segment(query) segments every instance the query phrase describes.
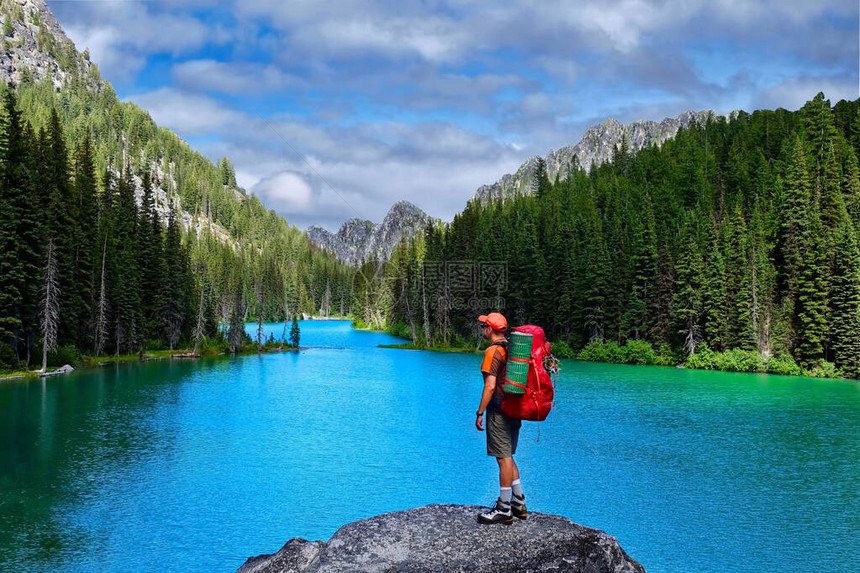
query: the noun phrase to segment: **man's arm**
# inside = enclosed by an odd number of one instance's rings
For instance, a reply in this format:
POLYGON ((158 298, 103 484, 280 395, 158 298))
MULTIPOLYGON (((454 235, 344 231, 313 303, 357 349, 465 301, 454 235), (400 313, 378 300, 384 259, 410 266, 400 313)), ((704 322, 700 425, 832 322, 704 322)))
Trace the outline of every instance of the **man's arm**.
POLYGON ((483 431, 483 415, 493 396, 496 384, 496 376, 483 371, 484 385, 481 400, 476 415, 476 427, 479 431, 483 431))

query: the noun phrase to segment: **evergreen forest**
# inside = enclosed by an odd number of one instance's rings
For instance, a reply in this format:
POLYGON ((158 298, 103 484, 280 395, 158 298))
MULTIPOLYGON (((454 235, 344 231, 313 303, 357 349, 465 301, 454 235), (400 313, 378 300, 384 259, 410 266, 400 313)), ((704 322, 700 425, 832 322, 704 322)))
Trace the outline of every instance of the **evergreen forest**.
POLYGON ((149 350, 206 345, 233 351, 251 343, 244 329, 245 320, 288 321, 299 313, 348 314, 353 271, 331 254, 311 246, 305 234, 238 188, 232 166, 226 157, 214 165, 167 129, 159 128, 139 107, 119 101, 109 84, 100 79, 94 64, 86 75, 81 61, 68 56, 69 73, 62 89, 56 89, 49 78, 34 82, 27 73, 16 87, 3 87, 0 117, 0 371, 33 368, 43 350, 51 350, 49 363, 80 362, 80 355, 139 354, 149 350))
POLYGON ((675 138, 632 154, 622 145, 611 162, 598 166, 569 165, 551 182, 542 159, 535 170, 530 193, 484 203, 474 200, 449 224, 431 227, 412 244, 401 244, 387 264, 368 262, 356 277, 356 316, 411 338, 417 346, 477 346, 476 316, 495 310, 505 313, 511 325, 531 323, 543 325, 557 353, 589 359, 798 374, 857 376, 860 359, 860 261, 857 232, 860 228, 860 100, 833 105, 820 93, 798 111, 735 112, 728 118, 713 115, 680 131, 675 138))

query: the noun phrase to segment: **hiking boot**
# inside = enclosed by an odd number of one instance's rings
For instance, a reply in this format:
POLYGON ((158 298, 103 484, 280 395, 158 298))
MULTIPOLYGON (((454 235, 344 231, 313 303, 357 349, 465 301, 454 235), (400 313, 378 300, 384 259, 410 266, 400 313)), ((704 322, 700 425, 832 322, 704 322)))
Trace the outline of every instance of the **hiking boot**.
POLYGON ((511 507, 512 515, 515 517, 523 520, 527 518, 527 513, 524 493, 521 497, 515 494, 512 497, 511 507))
POLYGON ((494 508, 484 513, 480 513, 478 516, 478 522, 484 524, 502 523, 508 525, 513 523, 513 516, 510 503, 504 502, 500 499, 498 499, 494 508))

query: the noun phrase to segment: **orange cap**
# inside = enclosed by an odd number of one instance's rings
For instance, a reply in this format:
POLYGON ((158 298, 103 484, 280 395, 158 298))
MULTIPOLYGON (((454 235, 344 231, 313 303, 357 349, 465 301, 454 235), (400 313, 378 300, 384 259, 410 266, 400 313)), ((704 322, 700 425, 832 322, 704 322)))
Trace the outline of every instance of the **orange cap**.
POLYGON ((479 322, 487 324, 496 331, 503 332, 507 329, 507 319, 500 313, 494 312, 487 315, 482 315, 478 317, 479 322))

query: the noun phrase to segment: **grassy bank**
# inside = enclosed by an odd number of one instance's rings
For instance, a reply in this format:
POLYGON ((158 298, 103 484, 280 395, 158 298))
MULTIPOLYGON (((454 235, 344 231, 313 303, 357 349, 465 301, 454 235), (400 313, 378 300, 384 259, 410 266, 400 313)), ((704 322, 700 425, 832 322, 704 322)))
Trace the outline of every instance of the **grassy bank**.
POLYGON ((0 373, 0 381, 15 380, 20 379, 31 378, 35 378, 39 376, 37 372, 26 370, 28 371, 12 371, 0 373))
MULTIPOLYGON (((761 352, 744 350, 736 348, 722 352, 711 350, 706 343, 701 343, 694 354, 687 357, 686 352, 674 352, 667 345, 656 349, 646 341, 629 341, 625 346, 612 342, 594 341, 573 356, 566 356, 588 361, 625 364, 644 365, 676 366, 685 368, 735 372, 755 373, 826 378, 842 378, 843 374, 834 364, 823 360, 807 368, 802 367, 790 355, 784 354, 766 357, 761 352)), ((567 346, 562 343, 557 343, 553 345, 554 354, 557 346, 567 346)))

